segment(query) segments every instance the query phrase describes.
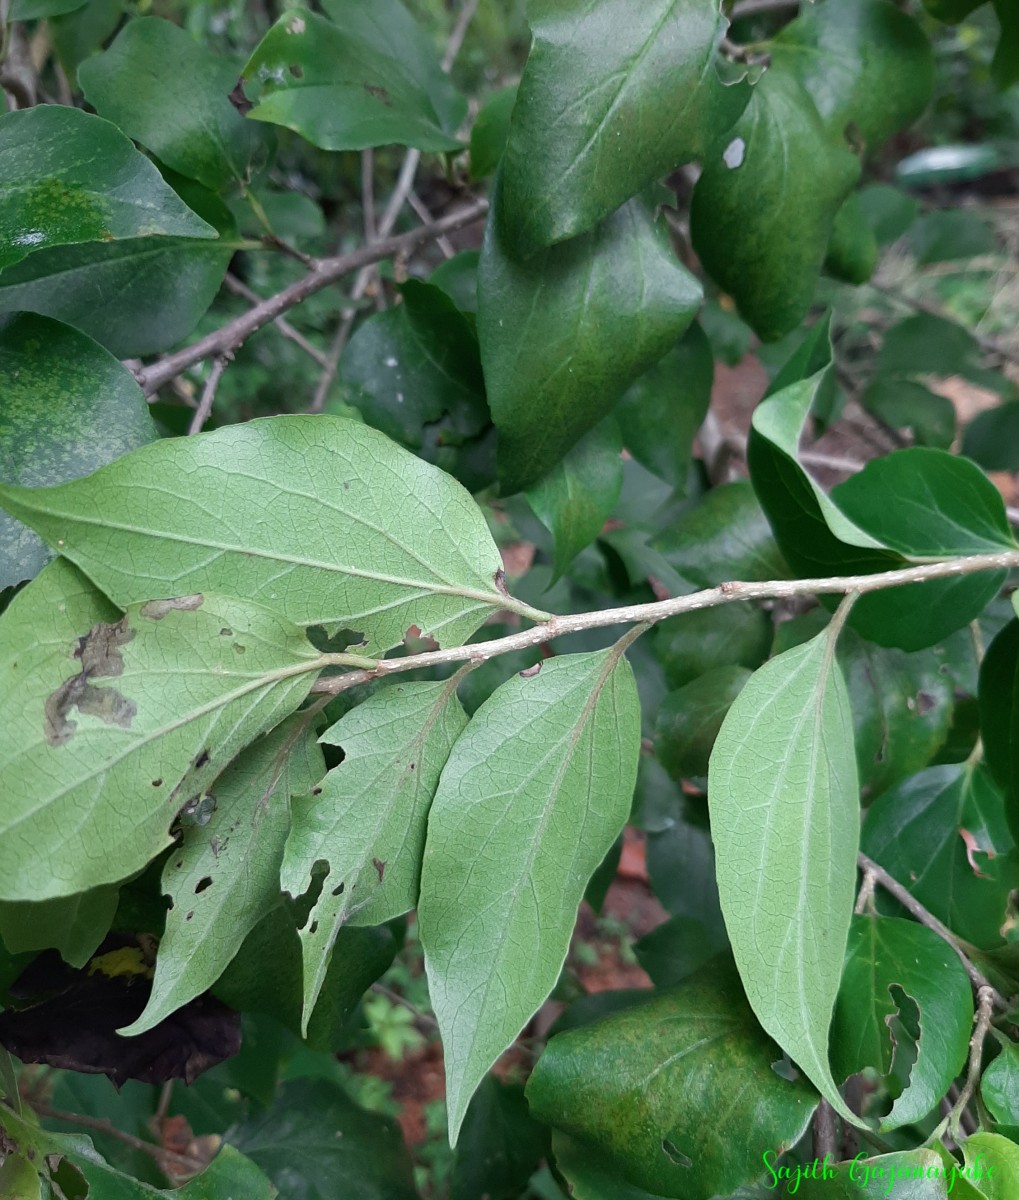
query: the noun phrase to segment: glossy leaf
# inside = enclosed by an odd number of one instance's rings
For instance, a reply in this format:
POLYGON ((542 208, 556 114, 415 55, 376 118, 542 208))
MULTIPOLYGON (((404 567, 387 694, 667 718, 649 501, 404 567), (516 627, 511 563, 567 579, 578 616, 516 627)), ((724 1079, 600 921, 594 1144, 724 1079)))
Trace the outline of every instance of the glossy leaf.
POLYGON ((237 65, 213 54, 178 26, 155 16, 129 21, 109 48, 82 64, 78 79, 89 103, 103 116, 159 157, 161 162, 213 190, 247 178, 253 159, 266 150, 266 131, 243 118, 228 98, 238 76, 237 65))
POLYGON ((835 134, 845 134, 870 150, 913 123, 924 111, 934 87, 934 62, 930 44, 919 24, 907 13, 884 0, 841 0, 837 3, 805 8, 797 19, 785 26, 771 47, 773 65, 794 74, 814 102, 824 122, 835 134))
POLYGON ((711 758, 708 793, 722 911, 748 999, 759 1021, 842 1115, 853 1121, 832 1078, 827 1056, 828 1030, 837 993, 853 904, 860 817, 851 715, 845 684, 836 662, 833 636, 828 632, 769 661, 752 676, 725 717, 711 758))
POLYGON ((880 1125, 884 1131, 920 1121, 933 1110, 964 1066, 973 1019, 973 1004, 968 975, 957 956, 938 935, 915 922, 871 916, 854 916, 831 1034, 831 1056, 836 1078, 844 1078, 870 1067, 887 1076, 891 1070, 895 1046, 890 1024, 899 1010, 894 991, 900 989, 919 1009, 920 1037, 908 1084, 880 1125))
POLYGON ((724 87, 716 69, 715 51, 727 24, 714 0, 654 0, 635 9, 627 0, 596 0, 579 8, 559 0, 539 0, 528 7, 533 40, 511 120, 503 174, 505 236, 521 256, 587 232, 642 189, 684 163, 697 158, 736 121, 750 97, 747 83, 724 87))
POLYGON ((336 1084, 323 1080, 301 1079, 282 1084, 272 1107, 227 1131, 226 1140, 258 1165, 289 1200, 417 1200, 412 1165, 395 1120, 362 1109, 336 1084))
POLYGON ((343 761, 327 774, 313 793, 294 801, 293 824, 286 846, 281 873, 282 888, 297 898, 311 887, 317 862, 328 864, 320 893, 301 932, 305 987, 303 1023, 306 1029, 324 982, 337 935, 344 924, 378 925, 416 906, 428 814, 442 769, 468 721, 456 697, 457 677, 445 682, 396 684, 375 693, 330 728, 320 740, 343 749, 343 761))
POLYGON ((442 774, 431 812, 422 871, 419 923, 431 998, 443 1039, 451 1142, 455 1143, 469 1101, 488 1069, 546 998, 559 977, 585 886, 619 833, 629 813, 636 775, 640 733, 639 704, 631 670, 618 646, 607 651, 548 659, 537 674, 514 676, 481 706, 457 743, 442 774))
POLYGON ((740 666, 719 666, 667 695, 656 715, 654 744, 657 757, 675 779, 707 775, 709 757, 725 715, 750 677, 750 671, 740 666))
MULTIPOLYGON (((158 436, 142 392, 129 372, 109 353, 78 332, 45 317, 26 312, 5 323, 0 319, 0 388, 4 394, 0 414, 0 454, 4 482, 35 486, 57 483, 89 472, 158 436)), ((34 577, 51 556, 42 540, 8 515, 0 513, 0 589, 34 577)))
POLYGON ((966 1138, 962 1146, 966 1167, 966 1176, 979 1192, 981 1197, 987 1200, 1011 1200, 1019 1174, 1019 1144, 997 1133, 980 1131, 966 1138))
POLYGON ((289 416, 232 426, 197 438, 168 440, 145 447, 80 481, 48 489, 0 487, 0 502, 86 571, 117 604, 125 605, 173 590, 181 594, 219 588, 271 606, 299 625, 363 633, 367 653, 398 645, 411 624, 449 646, 465 640, 491 611, 508 604, 495 579, 501 562, 481 513, 460 485, 364 425, 339 418, 289 416))
POLYGON ((1000 942, 1010 891, 1019 884, 1019 868, 1005 816, 1002 798, 985 768, 962 765, 930 767, 880 796, 870 808, 864 827, 862 848, 960 937, 982 948, 992 948, 1000 942))
POLYGON ((297 713, 246 750, 214 783, 215 810, 207 823, 186 826, 181 845, 168 859, 162 873, 162 887, 171 902, 158 952, 151 995, 143 1013, 123 1032, 126 1037, 145 1032, 214 984, 237 953, 248 934, 279 902, 281 861, 290 822, 290 796, 305 794, 326 771, 306 715, 297 713))
POLYGON ((1001 494, 975 464, 945 451, 925 448, 909 448, 875 459, 832 491, 832 499, 855 524, 885 546, 910 556, 946 557, 1014 549, 1016 544, 1009 526, 1001 494))
POLYGON ((213 238, 216 231, 186 206, 160 176, 154 165, 141 155, 115 125, 75 108, 47 104, 0 115, 0 270, 36 252, 61 245, 162 235, 213 238))
POLYGON ((535 513, 552 533, 554 541, 553 582, 562 576, 574 558, 598 536, 617 503, 623 483, 622 444, 620 426, 614 416, 610 415, 582 437, 556 466, 528 492, 528 499, 535 513))
POLYGON ((860 167, 855 157, 826 128, 792 73, 774 68, 765 73, 740 121, 709 151, 694 192, 691 209, 691 232, 695 250, 713 279, 734 298, 742 315, 765 342, 776 340, 799 325, 812 303, 816 283, 830 243, 835 217, 859 177, 860 167))
POLYGON ((499 469, 506 493, 529 487, 552 469, 583 434, 606 415, 641 373, 663 356, 691 323, 701 299, 701 286, 674 256, 663 229, 643 199, 631 201, 591 233, 535 255, 525 263, 515 262, 499 233, 498 197, 488 223, 480 265, 478 329, 490 407, 499 435, 499 469))
POLYGON ((433 152, 457 151, 462 147, 454 135, 466 112, 466 104, 442 73, 434 51, 401 0, 326 0, 330 21, 305 10, 285 13, 259 43, 244 69, 244 78, 254 86, 256 102, 249 118, 286 126, 324 150, 354 150, 395 143, 433 152))
POLYGON ((0 899, 39 900, 68 895, 116 881, 138 870, 169 843, 168 827, 187 800, 200 795, 241 747, 296 708, 312 684, 318 655, 298 628, 261 606, 209 594, 132 606, 123 618, 68 562, 59 559, 17 595, 0 620, 0 766, 10 791, 0 821, 0 899))
POLYGON ((980 1084, 981 1098, 995 1121, 1010 1126, 1019 1126, 1019 1046, 1014 1042, 1003 1040, 999 1054, 982 1073, 980 1084))
POLYGON ((1003 627, 988 647, 980 667, 978 699, 979 703, 981 736, 987 765, 1005 798, 1007 817, 1014 836, 1019 835, 1019 622, 1012 620, 1003 627))
POLYGON ((759 1028, 743 996, 736 973, 725 960, 716 960, 686 983, 625 1011, 551 1039, 526 1088, 531 1111, 540 1119, 596 1148, 627 1181, 657 1195, 702 1200, 729 1193, 760 1175, 763 1151, 797 1143, 816 1104, 816 1095, 804 1081, 793 1085, 770 1069, 778 1050, 759 1028), (740 1138, 732 1138, 732 1129, 739 1127, 740 1138))
POLYGON ((714 364, 710 344, 700 325, 695 323, 673 349, 641 376, 627 391, 614 410, 623 428, 626 447, 642 465, 682 491, 685 487, 695 437, 707 413, 713 384, 714 364))

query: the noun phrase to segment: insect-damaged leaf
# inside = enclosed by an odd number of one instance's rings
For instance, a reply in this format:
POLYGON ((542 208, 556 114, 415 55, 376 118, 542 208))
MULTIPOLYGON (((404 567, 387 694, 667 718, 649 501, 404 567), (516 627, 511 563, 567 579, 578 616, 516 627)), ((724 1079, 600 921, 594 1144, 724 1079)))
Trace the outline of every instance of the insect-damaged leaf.
POLYGON ((223 591, 270 606, 300 626, 323 625, 331 633, 344 629, 363 633, 368 653, 398 645, 412 624, 447 646, 464 642, 491 611, 513 604, 495 583, 502 563, 481 511, 456 481, 395 445, 380 433, 354 421, 324 416, 289 416, 249 422, 193 438, 164 440, 127 455, 85 479, 50 489, 0 487, 0 503, 78 565, 121 607, 166 592, 223 591))
POLYGON ((16 597, 0 620, 0 769, 7 795, 0 814, 0 900, 37 900, 69 895, 118 880, 140 869, 169 842, 168 830, 175 815, 190 798, 200 795, 238 750, 298 706, 310 688, 320 657, 298 628, 260 606, 209 594, 131 606, 123 617, 68 562, 58 559, 16 597))
POLYGON ((751 1006, 762 1025, 847 1120, 856 1120, 846 1107, 831 1074, 827 1054, 828 1031, 839 986, 854 897, 860 818, 852 723, 845 684, 835 658, 835 637, 830 630, 768 662, 750 678, 725 717, 711 756, 708 791, 720 900, 733 951, 751 1006))
POLYGON ((327 731, 320 740, 343 748, 344 758, 312 793, 293 802, 293 827, 288 838, 281 873, 282 887, 296 897, 309 890, 315 864, 324 861, 329 867, 319 896, 301 932, 305 982, 303 1024, 306 1031, 326 976, 336 936, 344 924, 378 925, 411 909, 416 905, 427 815, 442 769, 467 720, 456 696, 457 676, 445 682, 396 684, 367 698, 327 731))
POLYGON ((431 999, 443 1039, 451 1141, 455 1141, 468 1104, 482 1077, 552 990, 561 971, 584 888, 622 828, 630 809, 639 752, 640 714, 633 674, 618 645, 607 651, 548 659, 538 674, 518 675, 499 687, 477 712, 451 752, 432 805, 422 872, 419 918, 431 999))

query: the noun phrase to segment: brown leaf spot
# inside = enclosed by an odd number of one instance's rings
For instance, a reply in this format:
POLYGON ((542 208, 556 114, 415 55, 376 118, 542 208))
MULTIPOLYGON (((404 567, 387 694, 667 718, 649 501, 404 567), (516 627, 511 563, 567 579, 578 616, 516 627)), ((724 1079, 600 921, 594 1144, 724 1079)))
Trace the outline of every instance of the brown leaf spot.
POLYGON ((380 885, 383 881, 386 863, 377 858, 373 858, 373 865, 377 873, 380 885))
POLYGON ((209 750, 205 749, 197 756, 194 762, 194 769, 200 769, 206 765, 210 760, 209 750))
POLYGON ((985 854, 990 858, 994 857, 993 853, 982 848, 975 837, 969 830, 962 828, 959 832, 963 840, 968 864, 976 877, 985 879, 990 877, 980 869, 975 857, 977 853, 985 854))
POLYGON ((391 108, 393 105, 388 91, 383 87, 365 82, 363 85, 365 91, 374 98, 380 100, 387 107, 391 108))
POLYGON ((80 672, 63 683, 46 699, 44 706, 44 733, 48 744, 55 746, 64 745, 73 736, 78 723, 69 719, 69 712, 75 707, 83 715, 97 716, 105 723, 128 728, 137 713, 136 705, 114 689, 93 686, 92 679, 122 675, 124 667, 121 648, 135 638, 135 631, 128 626, 126 617, 115 623, 100 622, 79 640, 72 656, 82 664, 80 672))
POLYGON ((495 572, 494 579, 494 584, 497 590, 504 596, 509 597, 510 594, 506 585, 505 578, 505 571, 502 567, 495 572))
POLYGON ((157 621, 161 620, 173 611, 193 611, 199 608, 204 601, 203 593, 186 596, 148 601, 142 605, 139 611, 142 616, 157 621))

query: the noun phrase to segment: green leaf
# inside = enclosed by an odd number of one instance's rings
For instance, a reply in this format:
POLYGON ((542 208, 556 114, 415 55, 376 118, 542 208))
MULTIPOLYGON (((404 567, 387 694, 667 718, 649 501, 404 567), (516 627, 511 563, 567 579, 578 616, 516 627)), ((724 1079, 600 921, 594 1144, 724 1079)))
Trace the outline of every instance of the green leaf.
POLYGON ((413 1168, 395 1121, 361 1109, 336 1085, 325 1080, 302 1079, 282 1084, 272 1107, 228 1131, 225 1139, 259 1166, 289 1200, 419 1200, 413 1181, 413 1168))
MULTIPOLYGON (((948 398, 932 391, 917 381, 879 374, 871 382, 860 398, 860 403, 883 423, 895 429, 909 430, 919 444, 948 451, 954 441, 956 432, 956 413, 954 405, 948 398)), ((964 441, 964 451, 968 457, 975 457, 982 467, 986 465, 979 456, 970 454, 964 441)))
POLYGON ((995 1121, 1002 1125, 1019 1126, 1019 1045, 1003 1039, 1000 1053, 983 1072, 980 1083, 981 1098, 995 1121))
POLYGON ((517 88, 515 84, 495 92, 481 108, 471 130, 470 141, 470 176, 475 181, 485 179, 494 174, 504 153, 509 132, 510 118, 517 98, 517 88))
POLYGON ((979 385, 1008 396, 1015 395, 1015 389, 1000 373, 982 367, 983 351, 971 333, 956 321, 930 313, 921 312, 901 320, 886 331, 875 364, 876 375, 897 375, 905 377, 946 376, 959 375, 979 385))
POLYGON ((343 749, 343 762, 329 772, 311 795, 296 799, 281 872, 282 887, 296 898, 310 888, 316 863, 325 862, 328 868, 319 895, 301 932, 305 985, 303 1025, 306 1030, 324 982, 338 931, 346 924, 377 925, 405 913, 417 904, 428 814, 443 766, 468 721, 456 697, 457 675, 444 682, 394 684, 375 693, 330 728, 320 740, 343 749))
POLYGON ((992 227, 976 213, 961 208, 925 213, 910 231, 909 242, 918 265, 924 265, 994 254, 999 251, 999 245, 992 227))
MULTIPOLYGON (((879 249, 877 240, 861 206, 858 192, 852 192, 836 214, 824 266, 826 272, 836 278, 860 286, 870 279, 877 264, 879 249)), ((884 5, 886 0, 877 0, 884 5)))
MULTIPOLYGON (((0 413, 0 457, 4 482, 35 486, 57 483, 89 472, 158 436, 146 402, 133 377, 112 355, 78 332, 45 317, 25 312, 6 322, 0 319, 0 373, 4 403, 0 413)), ((12 518, 0 513, 0 590, 36 575, 50 557, 42 540, 12 518)))
POLYGON ((635 198, 591 233, 517 263, 507 252, 500 229, 498 196, 488 222, 479 271, 478 331, 492 415, 499 432, 499 463, 504 491, 512 492, 532 485, 556 465, 579 438, 608 413, 638 376, 667 352, 692 321, 702 296, 700 284, 677 260, 660 223, 646 202, 635 198))
POLYGON ((632 672, 618 645, 604 652, 550 658, 537 674, 512 677, 481 706, 455 747, 443 772, 429 818, 419 906, 419 922, 432 1003, 440 1027, 445 1055, 450 1138, 454 1145, 470 1099, 486 1072, 550 993, 560 974, 585 886, 618 835, 630 811, 639 753, 640 713, 632 672))
POLYGON ((666 696, 656 715, 654 743, 656 756, 673 778, 701 777, 707 774, 709 757, 725 715, 750 677, 750 671, 740 666, 718 666, 666 696))
POLYGON ((161 18, 151 17, 129 21, 109 48, 81 65, 78 79, 87 99, 97 112, 157 155, 167 166, 215 191, 230 182, 246 180, 253 160, 266 152, 266 130, 245 120, 228 98, 239 74, 236 64, 213 54, 179 27, 161 18))
MULTIPOLYGON (((921 1149, 869 1157, 862 1151, 851 1162, 832 1163, 826 1160, 810 1173, 810 1164, 792 1163, 777 1165, 769 1154, 766 1188, 773 1188, 784 1182, 781 1200, 886 1200, 891 1195, 897 1200, 948 1200, 945 1178, 950 1172, 934 1149, 921 1149)), ((957 1179, 952 1195, 957 1200, 962 1200, 957 1179)))
POLYGON ((214 985, 257 923, 280 902, 280 867, 290 823, 290 796, 305 794, 326 772, 307 714, 294 715, 247 749, 215 782, 215 811, 206 824, 186 826, 180 847, 168 859, 162 871, 162 889, 171 902, 157 956, 151 995, 143 1013, 121 1032, 125 1037, 143 1033, 214 985))
POLYGON ((81 8, 87 0, 13 0, 10 12, 10 20, 15 21, 36 20, 69 13, 81 8))
POLYGON ((832 132, 872 149, 919 118, 931 97, 934 81, 934 63, 931 45, 917 21, 887 0, 843 0, 804 9, 796 20, 786 25, 771 45, 772 66, 792 73, 812 98, 824 122, 832 132))
POLYGON ((530 1116, 522 1087, 504 1084, 490 1075, 482 1082, 467 1111, 455 1155, 450 1178, 450 1200, 477 1200, 481 1196, 491 1200, 517 1200, 526 1187, 531 1176, 547 1153, 547 1132, 530 1116))
POLYGON ((812 1089, 803 1082, 792 1084, 770 1069, 779 1051, 760 1029, 743 996, 735 970, 725 959, 712 962, 687 983, 591 1025, 553 1037, 537 1064, 526 1089, 533 1115, 597 1149, 628 1182, 658 1195, 701 1200, 728 1194, 760 1175, 763 1151, 795 1144, 806 1127, 817 1101, 812 1089))
POLYGON ((623 428, 626 447, 637 461, 681 491, 685 490, 694 439, 708 411, 714 375, 714 362, 710 344, 700 325, 695 322, 675 347, 637 379, 617 404, 615 411, 623 428))
POLYGON ((864 826, 862 848, 961 938, 987 950, 1000 944, 1011 890, 1019 885, 1019 870, 1001 796, 984 767, 945 765, 928 768, 880 796, 870 808, 864 826))
POLYGON ((966 1138, 962 1145, 966 1168, 966 1176, 985 1200, 1009 1200, 1014 1194, 1016 1182, 1019 1178, 1019 1145, 1007 1138, 996 1133, 978 1132, 966 1138))
POLYGON ((656 655, 662 663, 668 685, 672 688, 682 688, 716 667, 736 666, 754 669, 761 665, 768 656, 772 639, 771 621, 762 610, 747 602, 736 602, 722 606, 695 610, 661 622, 655 629, 656 655))
POLYGON ((999 21, 1000 31, 998 43, 991 65, 991 75, 1000 90, 1005 90, 1019 81, 1019 51, 1016 46, 1019 42, 1019 15, 1014 4, 1001 0, 992 0, 994 9, 999 21))
POLYGON ((903 449, 874 460, 833 490, 831 498, 848 518, 883 545, 909 556, 945 557, 1015 549, 1016 544, 1009 526, 1002 495, 975 464, 945 451, 926 448, 903 449))
POLYGON ((120 358, 165 351, 191 333, 216 296, 228 266, 239 245, 231 215, 222 203, 199 185, 183 181, 178 186, 190 205, 221 232, 217 240, 168 237, 137 237, 124 241, 59 247, 33 254, 25 261, 0 273, 0 314, 23 309, 41 313, 78 328, 120 358))
POLYGON ((919 205, 916 199, 901 189, 888 184, 869 183, 858 191, 860 207, 879 244, 883 246, 895 241, 908 230, 916 219, 919 212, 919 205))
POLYGON ((1007 819, 1015 837, 1019 832, 1019 622, 1014 620, 1007 623, 994 638, 987 650, 980 667, 978 696, 981 734, 986 764, 1005 797, 1007 819))
POLYGON ((809 310, 837 213, 859 177, 860 163, 824 126, 808 95, 790 72, 771 68, 756 87, 745 113, 723 140, 711 148, 694 191, 690 215, 693 246, 710 275, 736 301, 742 315, 764 341, 775 341, 798 326, 809 310))
POLYGON ((0 936, 11 954, 55 948, 67 964, 80 969, 91 958, 109 930, 118 904, 118 888, 108 886, 61 898, 35 902, 16 902, 0 901, 0 936))
POLYGON ((115 125, 75 108, 46 104, 0 115, 0 270, 35 252, 67 244, 136 238, 148 235, 173 235, 195 238, 215 238, 216 231, 186 206, 160 176, 155 166, 142 155, 115 125))
POLYGON ((222 589, 273 607, 300 626, 324 625, 331 634, 345 628, 363 634, 367 654, 398 645, 412 624, 449 647, 466 640, 492 610, 514 606, 501 589, 501 561, 481 512, 460 485, 361 423, 327 416, 286 416, 231 426, 196 438, 165 440, 134 452, 82 480, 48 489, 0 487, 0 503, 80 566, 121 607, 166 592, 168 577, 178 593, 222 589))
POLYGON ((973 1017, 973 1004, 968 976, 956 954, 937 934, 914 922, 884 917, 853 916, 844 970, 831 1032, 831 1057, 836 1078, 844 1078, 870 1067, 887 1076, 891 1072, 895 1043, 890 1024, 900 1009, 894 991, 900 991, 919 1008, 920 1038, 908 1085, 879 1125, 883 1132, 920 1121, 935 1108, 965 1064, 973 1017))
MULTIPOLYGON (((662 1200, 643 1189, 636 1187, 617 1173, 612 1160, 589 1142, 572 1138, 557 1129, 552 1133, 552 1149, 557 1171, 567 1180, 572 1200, 662 1200)), ((549 1193, 556 1200, 565 1193, 549 1193)))
POLYGON ((829 631, 769 661, 752 676, 725 718, 711 757, 708 794, 721 904, 733 950, 749 1001, 759 1021, 847 1121, 855 1121, 838 1092, 827 1058, 828 1031, 837 993, 854 899, 860 818, 852 723, 845 683, 836 662, 833 631, 829 631))
POLYGON ((225 1200, 230 1196, 244 1197, 244 1200, 274 1200, 278 1193, 267 1177, 252 1160, 245 1157, 229 1144, 221 1146, 212 1162, 202 1173, 178 1190, 167 1194, 180 1200, 225 1200))
POLYGON ((86 0, 84 6, 70 13, 49 19, 48 28, 57 57, 73 85, 77 67, 82 61, 99 48, 118 26, 123 14, 123 0, 86 0))
POLYGON ((985 2, 985 0, 923 0, 924 6, 932 15, 942 22, 955 24, 961 21, 973 11, 985 2))
POLYGON ((1009 402, 979 414, 967 425, 963 438, 963 453, 978 462, 984 469, 994 471, 1010 471, 1019 470, 1019 403, 1009 402))
POLYGON ((528 491, 528 499, 534 512, 552 533, 554 541, 553 583, 562 576, 575 557, 597 537, 617 504, 623 483, 622 442, 619 422, 611 414, 582 437, 547 475, 528 491))
POLYGON ((735 579, 750 580, 767 580, 787 577, 788 569, 776 544, 766 517, 749 482, 737 481, 710 490, 698 504, 673 522, 653 543, 673 568, 694 585, 705 588, 735 579))
POLYGON ((327 150, 355 150, 394 143, 432 152, 451 152, 463 148, 454 135, 466 112, 466 103, 443 74, 433 49, 401 0, 325 0, 330 21, 305 10, 284 13, 258 45, 244 69, 244 78, 254 86, 255 105, 248 117, 289 127, 313 144, 327 150))
POLYGON ((167 831, 177 811, 191 798, 199 796, 237 751, 296 707, 307 694, 321 659, 298 628, 261 606, 222 597, 197 595, 133 606, 120 621, 111 605, 66 560, 57 560, 16 596, 0 621, 0 768, 10 791, 0 819, 0 899, 40 900, 69 895, 121 879, 140 869, 171 841, 167 831))
POLYGON ((715 52, 728 24, 713 0, 654 0, 635 9, 627 0, 599 0, 580 6, 557 0, 533 0, 528 9, 533 39, 511 120, 504 169, 504 234, 521 256, 587 232, 642 189, 684 163, 697 158, 734 123, 749 100, 747 83, 724 87, 716 69, 715 52))

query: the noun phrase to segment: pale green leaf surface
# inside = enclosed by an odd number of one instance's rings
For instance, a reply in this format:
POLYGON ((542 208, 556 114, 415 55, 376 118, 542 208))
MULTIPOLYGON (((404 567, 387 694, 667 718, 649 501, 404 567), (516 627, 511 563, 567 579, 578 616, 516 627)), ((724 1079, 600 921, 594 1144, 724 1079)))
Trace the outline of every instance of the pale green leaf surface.
POLYGON ((208 823, 186 826, 181 847, 168 858, 162 874, 163 890, 172 903, 160 941, 151 994, 144 1012, 120 1033, 126 1036, 141 1034, 211 987, 236 955, 249 931, 280 901, 280 868, 290 824, 290 796, 305 794, 325 773, 325 765, 306 714, 296 714, 249 747, 211 786, 217 806, 208 823))
POLYGON ((828 1031, 838 990, 854 898, 860 818, 852 723, 845 683, 835 660, 833 639, 826 633, 769 661, 750 678, 725 718, 710 760, 708 795, 722 910, 744 986, 759 1022, 847 1120, 857 1121, 845 1106, 831 1073, 827 1053, 828 1031))
POLYGON ((559 977, 585 886, 619 833, 629 813, 636 776, 640 734, 639 703, 631 669, 617 647, 607 651, 548 659, 536 675, 516 676, 500 687, 479 709, 454 748, 441 778, 431 811, 422 874, 419 920, 432 1004, 440 1025, 445 1055, 450 1136, 454 1144, 469 1101, 485 1073, 546 998, 559 977))
MULTIPOLYGON (((57 483, 89 472, 158 436, 143 395, 131 374, 106 351, 78 332, 35 313, 23 313, 6 322, 0 317, 0 475, 4 482, 35 486, 57 483)), ((51 556, 39 537, 6 514, 0 514, 0 589, 33 577, 51 556)))
POLYGON ((175 235, 196 238, 215 238, 215 230, 189 209, 162 178, 154 165, 140 153, 115 125, 73 107, 44 104, 0 115, 0 270, 33 252, 60 245, 158 235, 175 235))
POLYGON ((219 596, 190 596, 174 602, 154 601, 130 608, 124 618, 68 562, 59 559, 17 595, 0 620, 0 770, 8 792, 0 817, 0 900, 41 900, 70 895, 130 876, 171 842, 167 833, 177 811, 192 797, 202 793, 238 750, 298 706, 310 688, 320 657, 298 628, 263 607, 219 596))
POLYGON ((480 510, 458 483, 360 423, 328 416, 287 416, 248 422, 189 439, 166 440, 138 450, 82 480, 51 489, 0 488, 0 503, 81 567, 121 606, 157 596, 220 590, 272 607, 297 625, 362 632, 368 654, 398 645, 412 624, 447 646, 463 643, 492 610, 513 605, 499 588, 501 560, 480 510))
POLYGON ((999 1134, 988 1132, 977 1132, 965 1140, 962 1147, 967 1170, 966 1177, 986 1200, 1013 1200, 1019 1180, 1019 1144, 999 1134))
POLYGON ((751 95, 746 82, 725 87, 717 74, 715 51, 727 25, 715 0, 649 0, 636 6, 629 0, 599 0, 579 6, 557 0, 532 0, 527 9, 534 38, 512 115, 504 165, 507 235, 522 255, 584 233, 649 184, 703 153, 738 117, 751 95))
POLYGON ((980 1083, 981 1098, 995 1121, 1012 1126, 1019 1126, 1019 1045, 1011 1041, 1003 1040, 1000 1053, 983 1072, 980 1083))
POLYGON ((428 813, 442 769, 468 721, 456 696, 456 676, 445 682, 398 683, 373 694, 336 723, 320 739, 343 749, 345 759, 327 774, 313 794, 294 800, 292 828, 287 843, 281 871, 282 887, 296 898, 308 890, 316 862, 329 864, 319 896, 301 933, 305 980, 304 1025, 310 1020, 327 972, 336 936, 344 924, 379 925, 412 909, 417 903, 428 813))
MULTIPOLYGON (((792 1162, 776 1165, 771 1155, 765 1187, 781 1187, 780 1200, 889 1200, 948 1200, 945 1168, 936 1150, 925 1148, 869 1157, 864 1151, 848 1162, 828 1163, 826 1173, 820 1169, 808 1174, 809 1164, 792 1162)), ((970 1200, 970 1194, 962 1191, 957 1178, 951 1195, 954 1200, 970 1200)))
POLYGON ((55 948, 67 964, 80 969, 91 958, 107 933, 117 908, 119 889, 115 886, 104 886, 69 896, 39 901, 0 901, 0 936, 11 954, 55 948))

